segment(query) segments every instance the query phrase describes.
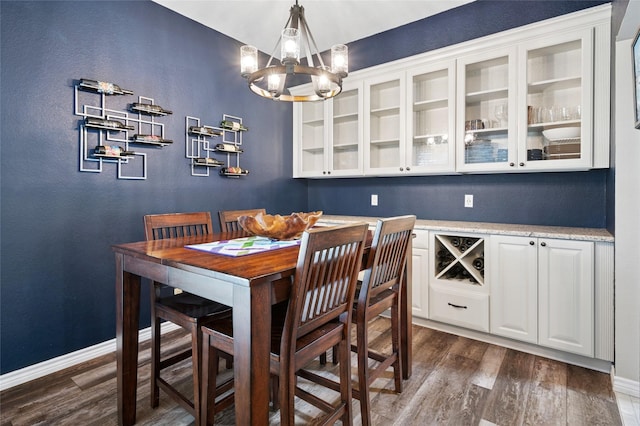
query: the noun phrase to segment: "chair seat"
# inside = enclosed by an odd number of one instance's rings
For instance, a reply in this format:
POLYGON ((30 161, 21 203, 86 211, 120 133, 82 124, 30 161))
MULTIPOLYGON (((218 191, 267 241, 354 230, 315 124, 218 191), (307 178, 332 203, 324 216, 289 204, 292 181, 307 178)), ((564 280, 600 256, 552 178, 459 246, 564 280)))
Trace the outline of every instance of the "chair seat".
POLYGON ((225 312, 231 316, 232 308, 226 305, 210 300, 188 293, 181 293, 179 294, 160 298, 155 304, 159 307, 167 307, 180 313, 189 318, 194 322, 204 319, 209 316, 221 317, 225 312))

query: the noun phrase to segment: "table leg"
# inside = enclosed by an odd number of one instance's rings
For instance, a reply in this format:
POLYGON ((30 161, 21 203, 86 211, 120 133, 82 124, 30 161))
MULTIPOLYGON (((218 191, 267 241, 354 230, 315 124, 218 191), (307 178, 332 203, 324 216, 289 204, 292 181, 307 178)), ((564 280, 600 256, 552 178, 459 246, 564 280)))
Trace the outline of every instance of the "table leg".
POLYGON ((116 345, 117 367, 117 390, 118 424, 127 426, 135 424, 136 411, 137 369, 139 316, 140 306, 140 277, 124 271, 124 258, 122 254, 116 254, 116 345))
POLYGON ((271 323, 271 287, 270 282, 250 287, 235 286, 234 290, 233 311, 234 345, 234 376, 236 425, 267 425, 269 421, 269 405, 270 375, 269 371, 270 357, 271 323))
POLYGON ((409 244, 403 280, 404 280, 401 293, 401 301, 400 312, 401 330, 400 343, 402 347, 402 376, 405 380, 410 378, 412 373, 412 276, 412 249, 411 244, 409 244))

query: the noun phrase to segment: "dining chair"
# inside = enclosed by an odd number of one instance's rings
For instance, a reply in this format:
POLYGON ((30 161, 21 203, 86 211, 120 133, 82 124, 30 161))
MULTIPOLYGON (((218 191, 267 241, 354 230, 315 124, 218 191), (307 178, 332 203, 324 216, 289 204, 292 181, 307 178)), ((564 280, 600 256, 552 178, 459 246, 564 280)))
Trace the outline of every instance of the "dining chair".
MULTIPOLYGON (((231 317, 231 307, 185 292, 169 295, 162 295, 162 283, 152 282, 151 301, 151 353, 151 407, 156 408, 159 404, 159 390, 162 390, 196 418, 196 424, 199 424, 200 402, 200 373, 202 369, 201 355, 202 337, 201 326, 211 325, 222 318, 231 317), (178 325, 191 333, 191 348, 162 360, 160 351, 161 345, 160 323, 163 319, 178 325), (191 400, 161 376, 161 371, 189 357, 192 357, 193 400, 191 400)), ((145 215, 144 220, 146 241, 195 235, 204 235, 212 233, 212 221, 210 212, 194 212, 192 213, 177 213, 145 215)), ((226 357, 229 368, 232 359, 231 355, 222 353, 221 356, 226 357)), ((231 386, 227 382, 217 392, 221 393, 231 386)))
MULTIPOLYGON (((351 401, 352 403, 350 368, 350 326, 353 302, 368 226, 363 223, 352 225, 312 229, 303 233, 288 306, 283 316, 279 310, 272 310, 272 344, 270 358, 270 374, 278 377, 278 395, 280 410, 280 424, 285 425, 294 425, 294 395, 326 412, 324 422, 329 425, 340 419, 343 424, 352 424, 351 401), (337 347, 340 364, 339 402, 329 402, 298 387, 296 371, 333 346, 337 347)), ((214 365, 219 350, 233 352, 232 322, 228 318, 210 327, 203 327, 203 398, 201 419, 208 425, 213 423, 213 417, 218 409, 212 397, 217 370, 214 365)))
POLYGON ((226 232, 238 231, 242 229, 238 222, 238 218, 243 215, 250 216, 254 216, 259 213, 266 214, 266 209, 263 208, 261 209, 235 210, 219 211, 219 215, 220 227, 221 231, 226 232))
MULTIPOLYGON (((351 345, 351 350, 357 353, 358 388, 353 390, 354 397, 360 400, 362 425, 371 425, 369 389, 373 382, 390 367, 393 367, 395 391, 399 394, 403 389, 400 339, 401 327, 400 297, 404 283, 404 276, 408 250, 411 243, 416 217, 411 215, 378 220, 372 242, 363 279, 359 282, 353 310, 353 322, 356 328, 356 344, 351 345), (390 309, 391 337, 391 353, 384 353, 372 350, 368 346, 368 324, 379 315, 390 309), (374 361, 370 367, 369 363, 370 359, 374 361)), ((329 379, 302 369, 299 376, 334 389, 338 389, 338 384, 329 379)))

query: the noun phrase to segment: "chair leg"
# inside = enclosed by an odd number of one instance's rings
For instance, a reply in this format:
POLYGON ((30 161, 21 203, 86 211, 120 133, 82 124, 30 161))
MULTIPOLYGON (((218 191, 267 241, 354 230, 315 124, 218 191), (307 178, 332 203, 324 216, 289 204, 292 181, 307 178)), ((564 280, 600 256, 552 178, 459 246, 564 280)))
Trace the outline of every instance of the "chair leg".
POLYGON ((202 380, 200 398, 200 423, 196 423, 196 426, 203 425, 209 426, 213 424, 215 413, 216 379, 219 366, 219 357, 216 349, 211 346, 209 340, 209 335, 203 337, 201 359, 202 367, 201 374, 202 380))
POLYGON ((394 373, 395 390, 397 393, 401 393, 403 389, 402 376, 402 354, 400 342, 401 328, 399 307, 397 303, 392 306, 391 312, 392 342, 392 348, 393 352, 396 356, 396 359, 393 365, 394 373))
POLYGON ((294 373, 288 371, 293 368, 290 366, 281 366, 281 371, 279 377, 279 394, 280 416, 280 420, 281 426, 295 426, 295 415, 294 402, 296 383, 296 377, 294 373))
POLYGON ((356 329, 357 347, 358 378, 362 425, 365 426, 371 425, 371 418, 370 413, 371 409, 369 397, 369 379, 368 356, 368 324, 366 320, 364 321, 358 321, 356 329))
MULTIPOLYGON (((156 314, 155 304, 156 296, 156 289, 152 288, 150 292, 151 294, 151 355, 150 394, 150 404, 152 408, 157 408, 159 405, 159 388, 157 383, 157 379, 160 373, 160 321, 156 314)), ((155 287, 153 283, 151 285, 155 287)))
POLYGON ((340 384, 341 402, 344 404, 345 410, 342 420, 343 425, 353 425, 352 412, 351 372, 350 355, 350 344, 344 340, 332 348, 339 353, 334 354, 334 358, 340 358, 339 362, 340 378, 340 384))
POLYGON ((195 423, 196 425, 200 425, 200 414, 201 410, 200 406, 201 400, 201 380, 203 367, 201 355, 202 351, 202 341, 203 337, 202 332, 198 323, 194 323, 191 328, 192 348, 193 391, 193 400, 195 423))

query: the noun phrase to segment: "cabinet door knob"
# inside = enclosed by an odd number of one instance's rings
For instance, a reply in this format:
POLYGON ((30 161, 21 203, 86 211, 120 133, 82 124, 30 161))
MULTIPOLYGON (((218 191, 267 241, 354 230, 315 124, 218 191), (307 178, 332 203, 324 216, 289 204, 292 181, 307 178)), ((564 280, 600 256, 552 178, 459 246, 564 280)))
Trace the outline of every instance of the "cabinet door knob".
POLYGON ((331 171, 328 171, 327 174, 331 174, 331 171))
POLYGON ((325 171, 322 172, 324 176, 326 174, 328 173, 325 171))
POLYGON ((541 246, 545 247, 546 245, 546 243, 545 242, 541 242, 541 246))
POLYGON ((522 162, 518 164, 521 166, 521 167, 526 165, 524 164, 526 163, 522 162))
POLYGON ((530 241, 529 243, 530 245, 534 245, 535 244, 534 241, 530 241))
POLYGON ((411 170, 410 167, 406 167, 406 170, 409 171, 411 170))
POLYGON ((403 167, 400 167, 399 170, 402 171, 404 170, 403 167))
POLYGON ((509 164, 510 167, 514 167, 515 165, 516 164, 512 162, 510 163, 509 164))

